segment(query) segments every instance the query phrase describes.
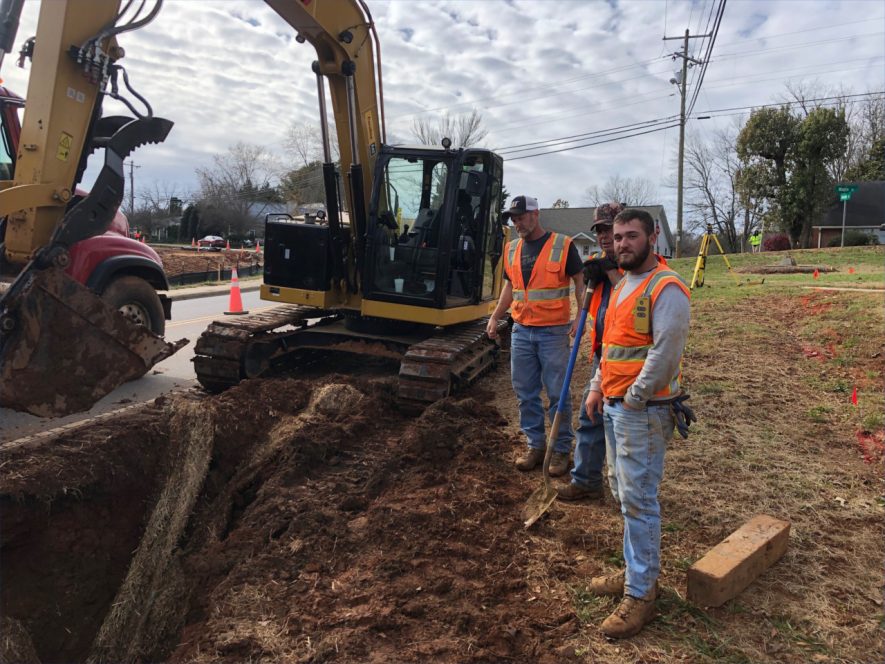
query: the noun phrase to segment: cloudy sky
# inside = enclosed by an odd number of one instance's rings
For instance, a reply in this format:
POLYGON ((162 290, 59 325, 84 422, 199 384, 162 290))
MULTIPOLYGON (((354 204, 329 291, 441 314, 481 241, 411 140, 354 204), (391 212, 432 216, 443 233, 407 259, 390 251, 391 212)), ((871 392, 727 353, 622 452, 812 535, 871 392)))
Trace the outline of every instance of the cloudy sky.
MULTIPOLYGON (((587 204, 587 188, 614 175, 649 178, 672 221, 675 217, 674 177, 678 142, 678 128, 572 149, 616 136, 603 131, 644 122, 634 133, 667 126, 659 120, 679 113, 679 95, 669 80, 680 65, 670 56, 682 43, 662 40, 663 35, 702 34, 711 29, 718 0, 439 0, 368 0, 382 45, 388 137, 412 143, 410 128, 415 119, 480 110, 490 131, 484 145, 505 155, 505 183, 510 192, 535 194, 545 207, 562 197, 575 206, 587 204)), ((167 0, 154 23, 120 38, 133 85, 152 102, 156 114, 174 120, 175 127, 164 145, 143 147, 135 154, 137 190, 158 184, 188 199, 199 189, 195 170, 238 141, 261 145, 285 159, 281 143, 291 123, 317 123, 316 83, 309 67, 315 55, 309 44, 297 44, 290 28, 259 0, 167 0)), ((803 83, 827 95, 838 88, 855 93, 885 90, 885 3, 880 0, 728 0, 706 73, 691 116, 719 116, 689 123, 689 131, 702 135, 735 121, 744 108, 783 99, 786 82, 803 83)), ((5 59, 2 75, 10 89, 26 93, 28 72, 15 67, 15 57, 5 59)), ((40 2, 27 0, 17 43, 34 34, 40 2)), ((710 40, 691 40, 690 54, 702 60, 710 40)), ((689 72, 689 99, 694 96, 700 67, 689 72)))

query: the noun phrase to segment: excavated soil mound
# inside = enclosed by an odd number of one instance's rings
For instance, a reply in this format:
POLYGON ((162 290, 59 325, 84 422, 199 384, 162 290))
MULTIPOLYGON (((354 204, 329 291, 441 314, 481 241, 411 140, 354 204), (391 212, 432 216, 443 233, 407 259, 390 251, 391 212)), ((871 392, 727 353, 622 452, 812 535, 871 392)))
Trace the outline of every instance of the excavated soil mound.
POLYGON ((256 380, 202 401, 176 400, 53 442, 48 455, 18 449, 0 478, 0 507, 4 521, 2 613, 20 622, 25 652, 29 634, 41 661, 215 661, 368 662, 563 661, 553 653, 579 626, 570 605, 551 602, 529 586, 529 543, 518 516, 528 493, 514 479, 504 421, 483 394, 441 401, 417 417, 397 410, 393 379, 330 376, 321 380, 256 380))
MULTIPOLYGON (((413 420, 393 407, 393 382, 358 384, 357 391, 332 379, 304 410, 287 409, 269 433, 249 451, 230 438, 230 456, 214 469, 217 475, 235 472, 233 479, 208 492, 194 519, 195 537, 187 547, 182 563, 194 585, 185 626, 170 657, 171 661, 224 661, 361 662, 537 660, 536 653, 555 649, 538 645, 573 616, 526 600, 524 537, 517 514, 526 495, 507 478, 513 474, 502 457, 511 444, 500 434, 501 415, 473 399, 444 400, 413 420)), ((286 390, 302 394, 306 386, 294 382, 286 390)))

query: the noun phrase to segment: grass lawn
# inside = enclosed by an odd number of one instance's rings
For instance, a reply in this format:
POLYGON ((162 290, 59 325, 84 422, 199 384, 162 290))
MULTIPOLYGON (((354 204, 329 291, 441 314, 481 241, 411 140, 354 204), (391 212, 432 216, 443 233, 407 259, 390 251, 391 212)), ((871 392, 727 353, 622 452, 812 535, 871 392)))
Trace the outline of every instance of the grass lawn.
MULTIPOLYGON (((808 286, 883 289, 883 247, 790 251, 799 264, 829 265, 839 270, 814 279, 811 274, 765 275, 764 284, 735 286, 718 254, 709 258, 705 286, 693 292, 691 332, 684 364, 687 387, 700 420, 686 441, 676 437, 668 450, 661 499, 663 524, 661 617, 628 643, 606 643, 596 629, 614 604, 588 596, 581 583, 572 588, 573 604, 586 628, 576 637, 576 651, 587 661, 642 662, 883 662, 883 515, 883 370, 885 363, 882 291, 810 290, 808 286), (685 602, 685 569, 748 519, 762 512, 792 523, 787 555, 735 599, 716 609, 701 609, 685 602), (856 388, 858 405, 850 400, 856 388)), ((584 516, 595 508, 566 506, 567 516, 595 528, 601 519, 620 536, 620 518, 584 516)), ((734 268, 775 263, 788 252, 728 256, 734 268)), ((589 574, 619 566, 611 552, 587 550, 589 574)), ((690 282, 694 258, 669 261, 690 282)), ((607 532, 599 538, 617 553, 619 542, 607 532)), ((740 281, 759 280, 760 275, 738 274, 740 281)))

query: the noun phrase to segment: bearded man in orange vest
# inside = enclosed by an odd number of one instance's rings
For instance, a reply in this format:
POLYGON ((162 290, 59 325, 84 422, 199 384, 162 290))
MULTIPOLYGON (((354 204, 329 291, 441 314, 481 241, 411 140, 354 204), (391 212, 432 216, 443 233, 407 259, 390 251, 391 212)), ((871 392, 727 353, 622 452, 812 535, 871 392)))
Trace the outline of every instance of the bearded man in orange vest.
MULTIPOLYGON (((545 426, 545 411, 552 422, 565 377, 569 353, 569 338, 575 334, 578 321, 571 318, 570 284, 574 283, 574 296, 579 310, 584 295, 583 268, 577 249, 567 235, 545 231, 541 224, 538 202, 535 198, 523 195, 514 198, 503 218, 512 220, 519 238, 510 242, 504 252, 505 282, 496 308, 489 320, 486 332, 491 339, 496 338, 498 322, 510 308, 514 323, 511 339, 511 376, 520 414, 520 427, 527 439, 528 449, 516 462, 517 469, 528 472, 543 463, 546 445, 545 426), (541 398, 542 386, 546 391, 549 403, 545 409, 541 398)), ((551 477, 565 474, 569 467, 569 456, 574 436, 572 430, 570 400, 566 399, 567 406, 555 442, 549 470, 551 477)))
POLYGON ((625 209, 615 217, 613 228, 614 250, 619 266, 626 271, 623 279, 614 287, 605 320, 601 363, 585 403, 586 412, 594 419, 601 412, 605 430, 608 473, 611 492, 619 503, 625 524, 623 551, 625 570, 591 579, 590 590, 596 594, 623 596, 618 608, 602 623, 602 632, 612 638, 627 638, 639 632, 653 617, 660 566, 660 508, 657 491, 662 478, 665 448, 675 429, 673 402, 681 396, 681 361, 689 329, 690 293, 683 280, 653 253, 657 235, 652 217, 645 210, 625 209))

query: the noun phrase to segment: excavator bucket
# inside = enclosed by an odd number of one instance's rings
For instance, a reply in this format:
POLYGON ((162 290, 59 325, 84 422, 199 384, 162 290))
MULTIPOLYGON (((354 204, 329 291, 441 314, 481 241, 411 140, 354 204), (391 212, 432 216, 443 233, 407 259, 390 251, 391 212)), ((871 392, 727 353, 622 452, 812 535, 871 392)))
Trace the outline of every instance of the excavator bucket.
POLYGON ((142 376, 155 364, 176 352, 187 343, 186 339, 169 344, 142 326, 134 324, 88 289, 69 277, 58 266, 45 269, 30 271, 25 282, 14 287, 3 299, 3 316, 0 320, 0 406, 48 417, 61 416, 89 409, 97 401, 123 383, 142 376))

